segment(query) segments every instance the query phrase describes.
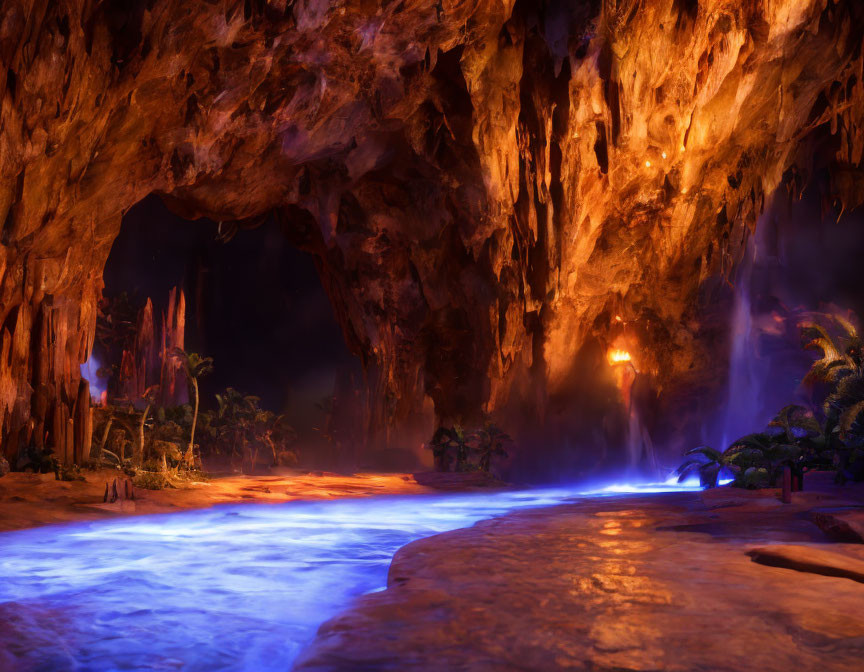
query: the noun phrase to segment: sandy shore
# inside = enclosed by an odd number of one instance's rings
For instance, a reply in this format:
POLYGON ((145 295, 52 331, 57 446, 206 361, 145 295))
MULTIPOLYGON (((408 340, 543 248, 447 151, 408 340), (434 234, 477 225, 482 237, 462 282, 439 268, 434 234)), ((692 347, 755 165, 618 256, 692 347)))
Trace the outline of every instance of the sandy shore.
POLYGON ((861 672, 864 651, 864 543, 831 543, 810 516, 820 510, 864 511, 864 484, 837 488, 826 474, 808 479, 809 492, 795 493, 792 504, 781 504, 777 491, 743 491, 724 487, 715 491, 593 498, 557 506, 517 512, 407 544, 397 552, 391 564, 387 590, 360 597, 349 609, 325 624, 294 667, 297 672, 439 672, 446 669, 479 672, 570 671, 613 672, 786 672, 790 670, 861 672))
POLYGON ((135 488, 135 500, 121 503, 105 504, 103 498, 106 483, 125 476, 120 471, 106 469, 84 473, 86 481, 58 482, 52 474, 10 473, 0 479, 0 531, 14 530, 50 524, 104 519, 121 515, 143 515, 209 507, 217 504, 244 502, 267 502, 276 503, 300 499, 310 500, 395 494, 416 494, 432 492, 429 488, 419 485, 410 474, 372 473, 342 475, 325 472, 294 472, 257 476, 232 475, 215 477, 205 482, 191 482, 175 489, 151 490, 135 488))

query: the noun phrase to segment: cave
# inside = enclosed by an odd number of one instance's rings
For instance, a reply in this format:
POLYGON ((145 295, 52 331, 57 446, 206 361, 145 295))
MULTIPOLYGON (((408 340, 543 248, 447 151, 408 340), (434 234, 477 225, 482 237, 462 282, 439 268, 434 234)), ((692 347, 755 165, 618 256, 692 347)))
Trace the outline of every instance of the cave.
MULTIPOLYGON (((327 466, 348 459, 348 455, 336 455, 319 434, 328 421, 324 408, 337 392, 351 397, 357 392, 363 374, 358 359, 349 352, 311 256, 292 245, 273 217, 261 221, 257 226, 228 234, 220 231, 220 223, 204 219, 190 222, 169 211, 158 197, 150 195, 126 213, 105 265, 103 294, 109 301, 128 296, 129 309, 137 314, 150 299, 156 323, 168 312, 172 289, 178 298, 182 291, 185 306, 181 347, 213 357, 213 370, 200 381, 202 402, 215 408, 215 395, 228 387, 260 397, 261 406, 283 415, 293 429, 316 447, 307 451, 310 462, 327 466)), ((119 362, 116 350, 109 357, 104 338, 97 338, 92 356, 95 362, 119 362)), ((102 389, 109 383, 98 364, 85 364, 86 375, 102 389)))
POLYGON ((864 354, 859 331, 864 313, 864 6, 857 0, 333 0, 62 0, 5 0, 0 15, 0 575, 0 668, 12 670, 690 670, 859 669, 864 639, 864 354))

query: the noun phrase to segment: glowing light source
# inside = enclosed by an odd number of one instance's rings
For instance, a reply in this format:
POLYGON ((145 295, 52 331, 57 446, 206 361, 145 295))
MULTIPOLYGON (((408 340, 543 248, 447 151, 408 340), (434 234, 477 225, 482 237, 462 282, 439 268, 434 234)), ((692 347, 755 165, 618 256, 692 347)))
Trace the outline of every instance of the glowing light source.
POLYGON ((106 386, 107 382, 99 376, 99 371, 101 366, 95 355, 91 353, 87 361, 80 365, 80 369, 81 377, 85 379, 89 382, 91 396, 97 403, 102 404, 103 397, 106 396, 106 386))
POLYGON ((665 158, 666 160, 667 156, 666 152, 662 152, 663 153, 661 155, 664 160, 665 158))
POLYGON ((684 145, 681 145, 680 150, 682 153, 685 152, 686 149, 684 145))
POLYGON ((652 163, 648 160, 645 161, 645 166, 649 168, 650 168, 652 164, 650 164, 652 163))
POLYGON ((613 365, 631 361, 631 357, 630 353, 624 350, 618 349, 613 349, 608 352, 607 358, 610 364, 613 365))

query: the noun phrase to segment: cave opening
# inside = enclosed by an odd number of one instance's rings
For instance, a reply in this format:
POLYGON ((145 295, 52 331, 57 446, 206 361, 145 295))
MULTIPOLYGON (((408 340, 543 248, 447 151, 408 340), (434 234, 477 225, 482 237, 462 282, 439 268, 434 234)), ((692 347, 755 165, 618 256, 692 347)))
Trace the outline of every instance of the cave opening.
MULTIPOLYGON (((546 433, 532 423, 527 428, 511 423, 528 449, 518 453, 516 467, 527 479, 558 480, 626 472, 632 475, 668 473, 683 445, 701 442, 721 446, 753 427, 767 424, 785 401, 807 403, 799 383, 813 357, 801 350, 797 330, 804 315, 819 311, 846 311, 853 315, 864 313, 856 275, 857 261, 864 252, 864 221, 860 209, 842 213, 838 203, 826 204, 828 174, 823 172, 799 198, 788 198, 788 184, 780 185, 754 234, 748 234, 747 252, 726 285, 716 288, 709 301, 714 306, 701 317, 707 322, 720 319, 729 344, 717 348, 729 360, 726 384, 692 394, 674 426, 648 375, 637 373, 630 361, 610 360, 612 374, 619 377, 626 368, 635 381, 609 383, 603 375, 614 349, 593 353, 589 372, 571 371, 571 385, 584 385, 582 396, 570 390, 551 397, 546 433), (621 410, 615 388, 621 388, 627 408, 621 410), (540 456, 539 437, 547 444, 540 456)), ((413 469, 426 451, 371 458, 380 446, 369 447, 359 435, 363 423, 364 385, 368 382, 359 358, 350 352, 312 256, 296 247, 273 216, 264 217, 253 227, 236 229, 207 219, 187 220, 171 211, 157 195, 148 196, 127 212, 104 269, 104 297, 110 301, 125 296, 136 313, 150 298, 156 323, 165 317, 172 289, 182 290, 186 302, 184 348, 215 359, 214 371, 200 380, 201 410, 216 412, 217 396, 229 388, 260 398, 261 407, 286 417, 303 449, 303 466, 328 469, 400 466, 413 469), (337 395, 357 401, 334 422, 334 400, 337 395), (343 438, 334 442, 333 427, 341 421, 343 438)), ((106 382, 106 367, 120 368, 118 353, 108 353, 97 338, 92 359, 81 367, 97 393, 106 382)), ((629 327, 616 315, 619 343, 634 339, 629 327)))
MULTIPOLYGON (((257 226, 224 232, 229 226, 203 218, 190 222, 171 211, 157 195, 150 195, 126 212, 105 266, 101 325, 105 325, 106 311, 122 303, 115 320, 134 321, 125 344, 134 346, 138 315, 150 299, 157 342, 161 337, 161 324, 172 308, 177 312, 180 292, 185 300, 180 347, 214 360, 212 370, 199 381, 202 412, 218 410, 217 396, 230 389, 259 398, 261 408, 282 416, 295 432, 305 466, 335 468, 346 465, 328 433, 328 423, 333 423, 333 395, 356 391, 363 377, 359 359, 349 351, 312 256, 292 245, 273 216, 263 217, 257 226)), ((120 354, 98 330, 93 355, 97 365, 87 362, 83 368, 97 390, 122 376, 120 354)), ((188 402, 181 390, 177 400, 188 402)))

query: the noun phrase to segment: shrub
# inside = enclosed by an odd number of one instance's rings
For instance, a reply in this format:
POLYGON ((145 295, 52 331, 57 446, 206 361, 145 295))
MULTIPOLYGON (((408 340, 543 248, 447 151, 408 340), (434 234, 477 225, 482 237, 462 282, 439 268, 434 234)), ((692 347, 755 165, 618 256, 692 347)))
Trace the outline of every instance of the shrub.
POLYGON ((135 476, 133 480, 133 485, 139 488, 153 490, 159 490, 173 487, 169 479, 163 474, 158 472, 140 471, 135 476))
POLYGON ((54 463, 55 477, 56 480, 65 481, 86 481, 85 477, 80 472, 79 466, 75 464, 68 465, 59 463, 55 461, 54 463))
POLYGON ((490 472, 494 458, 506 458, 513 444, 511 437, 494 423, 486 422, 483 426, 467 435, 461 425, 454 425, 450 427, 439 426, 426 446, 433 451, 436 471, 451 471, 460 472, 477 471, 490 472))
POLYGON ((722 470, 726 470, 733 476, 733 486, 748 488, 772 487, 776 485, 784 467, 788 466, 799 479, 809 470, 829 467, 831 463, 831 452, 826 450, 825 437, 818 422, 810 411, 800 406, 786 406, 769 424, 763 432, 747 435, 736 440, 722 453, 707 446, 701 446, 687 451, 686 455, 691 457, 676 470, 681 481, 694 472, 699 474, 701 484, 708 487, 714 487, 722 470))

